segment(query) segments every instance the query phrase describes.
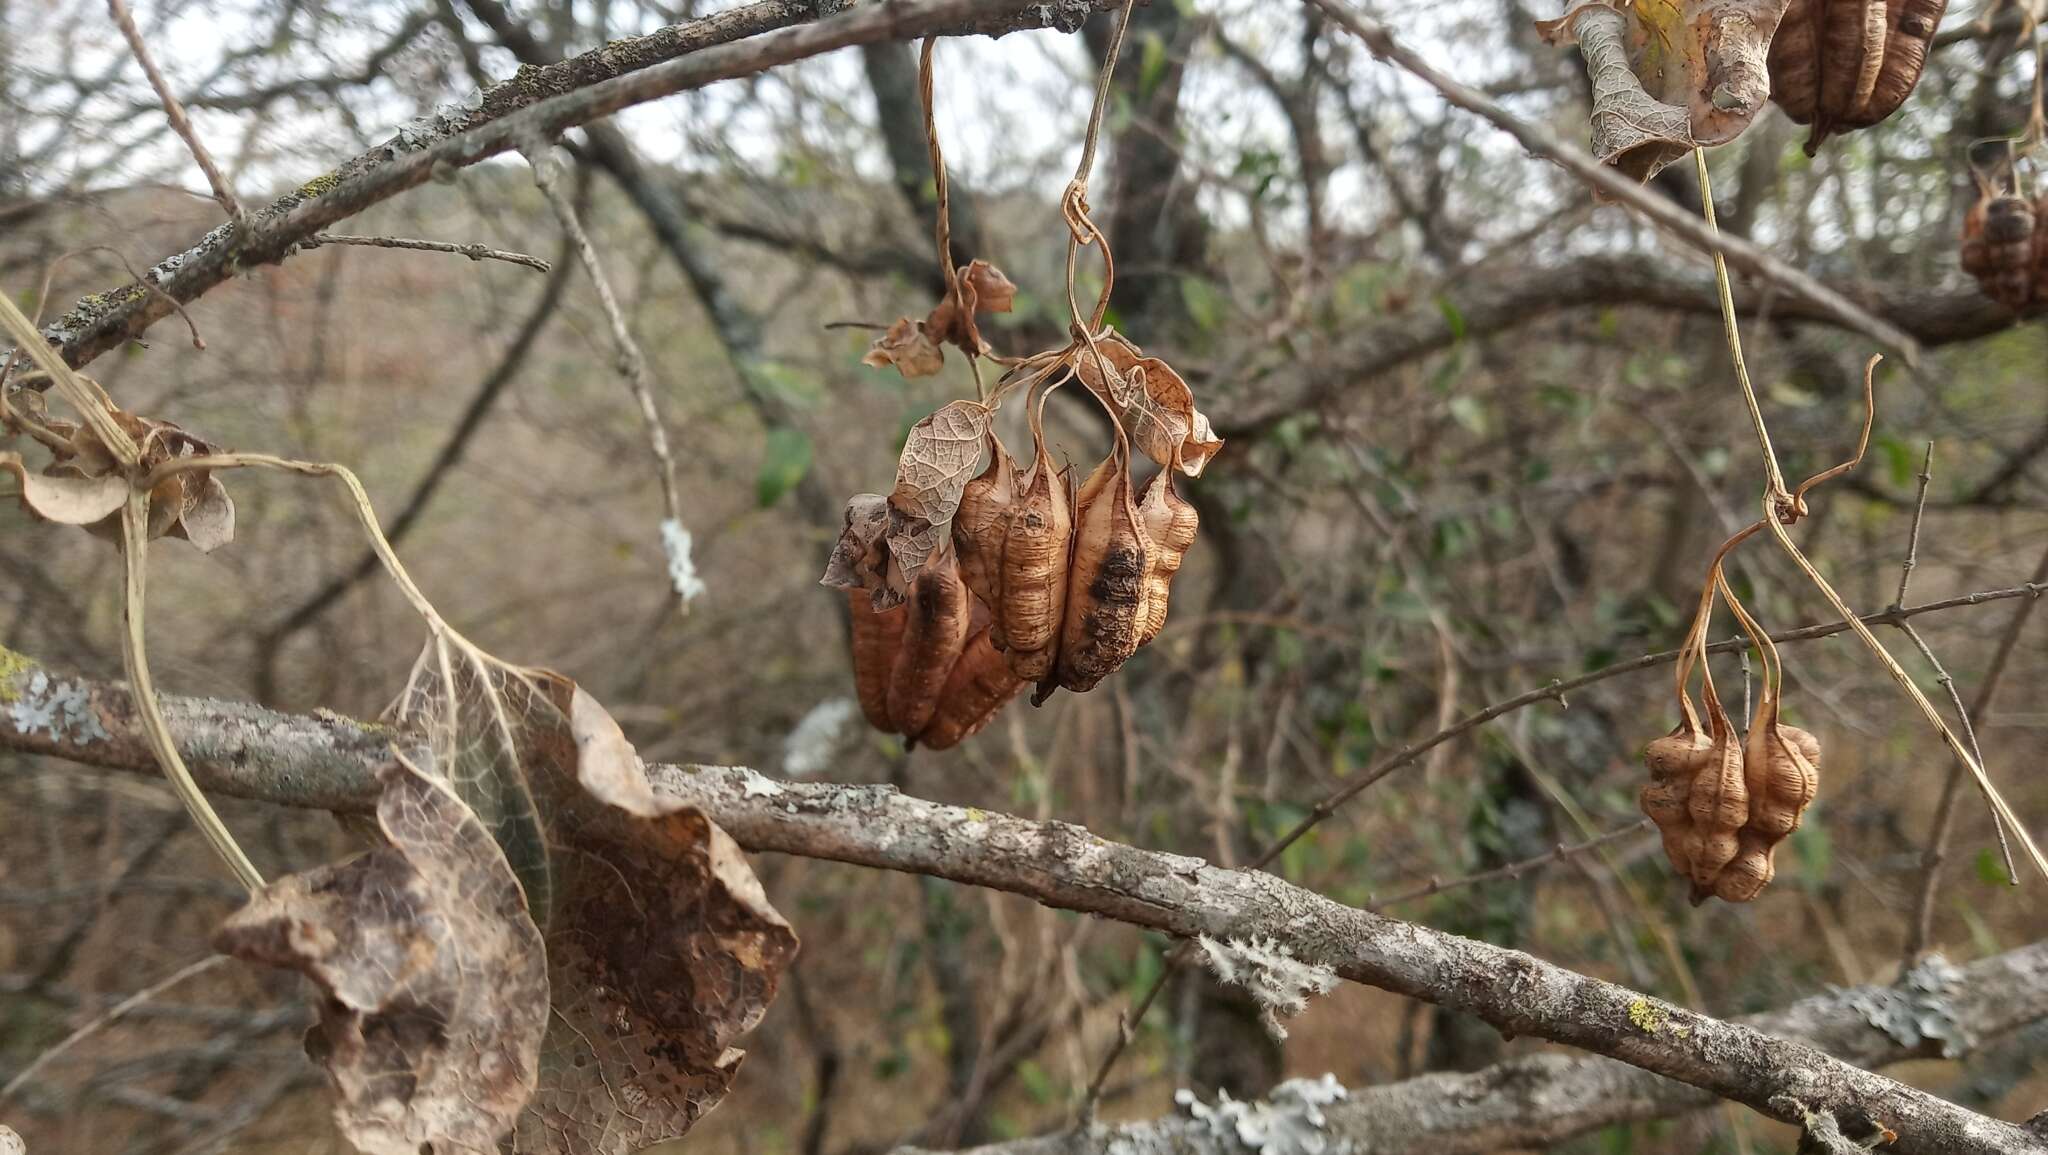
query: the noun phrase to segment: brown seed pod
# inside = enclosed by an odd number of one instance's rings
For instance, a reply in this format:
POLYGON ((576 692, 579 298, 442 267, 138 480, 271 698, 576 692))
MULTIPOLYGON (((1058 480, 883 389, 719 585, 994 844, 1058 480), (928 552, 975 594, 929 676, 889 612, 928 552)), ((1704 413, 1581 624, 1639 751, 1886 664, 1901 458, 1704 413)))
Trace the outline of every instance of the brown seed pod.
POLYGON ((965 485, 953 526, 953 539, 963 580, 984 605, 992 608, 1000 604, 1002 554, 1010 514, 1014 510, 1017 496, 1015 463, 992 430, 985 439, 990 460, 983 472, 965 485))
POLYGON ((1649 743, 1642 756, 1652 778, 1641 790, 1638 801, 1643 812, 1658 826, 1667 858, 1679 876, 1691 877, 1690 835, 1693 829, 1687 803, 1693 783, 1709 762, 1713 742, 1688 719, 1665 736, 1649 743))
POLYGON ((1005 533, 1001 565, 1001 584, 997 617, 1009 655, 1010 669, 1022 679, 1035 681, 1047 675, 1054 665, 1066 598, 1073 520, 1068 483, 1054 467, 1042 433, 1042 410, 1046 391, 1038 397, 1030 418, 1035 445, 1034 464, 1017 483, 1019 493, 1005 533))
POLYGON ((1965 215, 1961 266, 1975 278, 1985 295, 2017 313, 2038 300, 2034 283, 2044 276, 2038 257, 2048 251, 2036 209, 2023 198, 2008 195, 1984 196, 1965 215))
POLYGON ((1791 0, 1771 45, 1768 60, 1772 96, 1795 122, 1814 126, 1805 148, 1810 156, 1830 134, 1871 126, 1897 111, 1917 84, 1948 0, 1791 0))
POLYGON ((938 706, 925 729, 916 736, 916 743, 934 750, 946 750, 980 731, 1028 684, 1009 670, 1005 656, 992 645, 989 628, 983 628, 968 641, 939 695, 938 706))
POLYGON ((1695 906, 1714 892, 1716 878, 1738 852, 1738 833, 1748 818, 1749 798, 1744 769, 1744 750, 1709 681, 1705 691, 1708 736, 1712 741, 1700 772, 1694 779, 1686 801, 1691 827, 1684 840, 1692 890, 1691 898, 1695 906))
POLYGON ((1199 530, 1199 516, 1195 507, 1178 494, 1173 481, 1174 467, 1168 466, 1160 470, 1147 485, 1139 502, 1139 513, 1149 544, 1145 598, 1146 616, 1139 638, 1140 646, 1148 643, 1161 632, 1166 621, 1172 577, 1181 566, 1186 552, 1192 545, 1199 530))
POLYGON ((951 552, 946 550, 914 580, 906 602, 904 631, 892 666, 887 695, 888 714, 893 732, 914 736, 926 728, 936 709, 942 689, 967 640, 972 614, 972 601, 951 552))
POLYGON ((869 592, 859 589, 846 590, 851 622, 851 646, 854 677, 858 700, 867 721, 878 730, 893 732, 894 727, 889 714, 888 698, 895 662, 904 633, 907 616, 906 603, 881 611, 872 610, 869 592))
MULTIPOLYGON (((1067 599, 1055 679, 1059 686, 1080 693, 1091 689, 1134 653, 1147 620, 1146 589, 1150 549, 1130 483, 1128 445, 1121 445, 1090 474, 1078 497, 1067 599)), ((1042 702, 1051 691, 1050 685, 1042 684, 1033 701, 1042 702)))
POLYGON ((1767 690, 1750 727, 1744 758, 1746 783, 1750 797, 1749 816, 1739 835, 1738 853, 1715 882, 1714 895, 1730 902, 1749 902, 1774 878, 1774 856, 1775 847, 1799 827, 1804 811, 1817 792, 1820 749, 1817 738, 1803 730, 1778 721, 1779 703, 1775 692, 1767 690))

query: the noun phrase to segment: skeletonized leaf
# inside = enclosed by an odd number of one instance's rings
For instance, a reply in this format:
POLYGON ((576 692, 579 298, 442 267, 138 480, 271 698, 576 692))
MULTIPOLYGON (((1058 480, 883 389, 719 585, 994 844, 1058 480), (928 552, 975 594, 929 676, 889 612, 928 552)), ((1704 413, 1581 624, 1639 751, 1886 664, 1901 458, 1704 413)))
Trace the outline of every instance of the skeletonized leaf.
POLYGON ((906 380, 937 374, 943 366, 943 351, 925 331, 924 326, 910 317, 901 317, 881 336, 875 339, 862 359, 862 363, 878 368, 894 367, 906 380))
POLYGON ((400 760, 382 771, 377 823, 388 845, 351 860, 280 878, 255 895, 216 934, 216 947, 243 960, 302 971, 320 989, 319 1022, 306 1033, 307 1052, 326 1068, 339 1097, 336 1120, 352 1144, 370 1155, 415 1155, 418 1151, 489 1152, 509 1133, 536 1086, 542 1039, 548 1025, 549 983, 542 942, 504 857, 476 816, 442 785, 400 760))
POLYGON ((25 509, 49 521, 72 525, 89 525, 117 515, 126 499, 129 483, 118 473, 95 477, 51 476, 30 472, 17 452, 0 452, 0 470, 14 474, 19 486, 18 496, 25 509))
POLYGON ((956 400, 940 408, 911 427, 899 460, 895 486, 888 499, 889 517, 885 538, 889 553, 891 585, 896 585, 899 573, 904 588, 918 576, 949 537, 965 485, 978 473, 992 414, 988 408, 974 401, 956 400))
POLYGON ((1084 349, 1078 359, 1075 370, 1084 383, 1122 413, 1122 419, 1135 445, 1163 467, 1178 467, 1189 476, 1198 476, 1223 443, 1214 433, 1207 417, 1196 408, 1192 392, 1185 380, 1162 359, 1148 356, 1118 333, 1095 341, 1104 363, 1098 364, 1095 357, 1084 349))

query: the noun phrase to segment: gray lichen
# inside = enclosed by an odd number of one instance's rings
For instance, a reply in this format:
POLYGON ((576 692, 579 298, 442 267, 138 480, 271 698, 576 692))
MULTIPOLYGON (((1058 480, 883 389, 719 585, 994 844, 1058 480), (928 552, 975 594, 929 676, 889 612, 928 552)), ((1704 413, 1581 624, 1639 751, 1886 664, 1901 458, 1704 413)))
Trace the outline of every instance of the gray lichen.
POLYGON ((80 683, 52 678, 40 668, 29 675, 24 692, 8 706, 10 722, 22 734, 33 734, 40 730, 48 733, 53 741, 84 746, 111 738, 93 707, 89 690, 80 683))
POLYGON ((1337 978, 1333 968, 1296 959, 1288 947, 1273 939, 1260 939, 1219 941, 1204 935, 1197 938, 1208 965, 1221 982, 1237 985, 1251 993, 1260 1008, 1262 1022, 1275 1039, 1284 1040, 1288 1034, 1279 1019, 1302 1013, 1310 996, 1324 994, 1334 988, 1337 978))
POLYGON ((1323 1107, 1348 1097, 1348 1092, 1332 1074, 1326 1074, 1319 1079, 1291 1079, 1273 1088, 1267 1099, 1244 1102, 1233 1099, 1221 1090, 1216 1105, 1204 1104, 1194 1092, 1184 1089, 1177 1091, 1174 1099, 1210 1136, 1264 1155, 1347 1155, 1351 1143, 1330 1134, 1323 1107))
POLYGON ((1941 1056, 1952 1057, 1971 1043, 1969 1033, 1959 1019, 1951 999, 1963 980, 1963 972, 1940 955, 1932 955, 1910 970, 1898 984, 1887 988, 1861 988, 1847 992, 1848 1004, 1868 1022, 1905 1047, 1917 1047, 1930 1040, 1938 1042, 1941 1056))

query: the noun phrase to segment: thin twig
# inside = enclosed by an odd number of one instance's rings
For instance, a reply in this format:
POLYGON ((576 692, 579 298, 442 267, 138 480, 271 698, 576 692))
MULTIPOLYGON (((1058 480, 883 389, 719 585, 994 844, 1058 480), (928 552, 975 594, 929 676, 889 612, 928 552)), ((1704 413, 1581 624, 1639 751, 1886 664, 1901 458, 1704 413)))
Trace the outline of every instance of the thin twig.
POLYGON ((179 969, 160 981, 125 998, 74 1031, 58 1043, 44 1051, 0 1088, 0 1103, 8 1098, 46 1066, 76 1045, 112 1024, 134 1010, 152 1001, 166 991, 227 961, 228 956, 215 954, 199 959, 179 969))
POLYGON ((553 267, 547 260, 527 254, 491 248, 478 243, 463 244, 408 238, 346 234, 317 233, 300 243, 302 249, 313 249, 328 245, 345 245, 446 253, 468 257, 472 261, 495 260, 519 265, 545 273, 553 267))
POLYGON ((109 11, 157 95, 172 129, 183 141, 207 179, 213 195, 239 231, 247 226, 246 214, 225 177, 198 136, 179 101, 155 63, 123 0, 107 0, 109 11))
MULTIPOLYGON (((667 434, 655 398, 647 360, 633 335, 592 242, 571 199, 559 185, 559 161, 548 153, 546 146, 531 144, 521 149, 532 169, 534 180, 550 204, 565 233, 573 240, 579 259, 591 279, 618 350, 617 370, 637 403, 646 426, 649 445, 655 460, 667 519, 679 529, 685 524, 674 462, 667 434)), ((689 595, 678 587, 677 597, 686 602, 689 595)))
MULTIPOLYGON (((1923 877, 1912 921, 1909 925, 1908 956, 1916 956, 1925 950, 1932 934, 1933 913, 1940 869, 1945 861, 1955 808, 1961 789, 1964 767, 1959 763, 1952 766, 1938 802, 1927 847, 1922 854, 1923 877)), ((2017 607, 1993 655, 1975 695, 1964 717, 1971 726, 1974 743, 1974 725, 1985 717, 2013 652, 2038 600, 2032 598, 2017 607)), ((2034 570, 2034 582, 2048 582, 2048 551, 2044 551, 2034 570)), ((2011 877, 2012 866, 2008 851, 2007 868, 2011 877)))
POLYGON ((1934 451, 1934 442, 1930 440, 1926 446, 1922 469, 1918 476, 1918 486, 1913 517, 1910 525, 1907 548, 1893 605, 1898 606, 1904 604, 1912 574, 1918 563, 1918 551, 1928 492, 1931 481, 1931 468, 1934 451))
POLYGON ((1730 236, 1718 236, 1696 216, 1621 175, 1547 128, 1520 118, 1494 98, 1443 73, 1397 39, 1387 25, 1336 0, 1307 0, 1360 40, 1376 57, 1399 66, 1440 92, 1449 103, 1477 115, 1505 131, 1532 154, 1550 160, 1595 191, 1629 206, 1685 243, 1703 252, 1723 254, 1730 264, 1813 305, 1821 314, 1898 352, 1909 365, 1919 364, 1920 349, 1917 340, 1750 241, 1730 236))
POLYGON ((1561 843, 1543 854, 1489 870, 1448 880, 1431 879, 1426 885, 1382 899, 1370 897, 1365 909, 1379 912, 1392 905, 1422 899, 1466 887, 1503 879, 1513 879, 1538 868, 1569 860, 1650 829, 1652 825, 1647 818, 1572 845, 1561 843))
MULTIPOLYGON (((1743 398, 1762 452, 1766 474, 1767 517, 1776 508, 1790 509, 1791 498, 1770 440, 1769 433, 1747 371, 1724 253, 1717 249, 1712 254, 1716 289, 1723 317, 1724 335, 1743 398)), ((1719 236, 1709 169, 1704 148, 1695 148, 1693 152, 1704 220, 1709 231, 1719 236)))

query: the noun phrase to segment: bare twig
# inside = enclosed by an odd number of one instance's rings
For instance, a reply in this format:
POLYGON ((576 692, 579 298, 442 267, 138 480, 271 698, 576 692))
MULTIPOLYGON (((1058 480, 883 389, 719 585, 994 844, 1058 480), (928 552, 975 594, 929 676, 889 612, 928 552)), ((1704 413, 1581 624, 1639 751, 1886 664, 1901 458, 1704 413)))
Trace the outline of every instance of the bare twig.
POLYGON ((207 179, 214 198, 227 214, 238 232, 247 227, 246 215, 227 180, 198 136, 182 106, 154 61, 123 0, 107 0, 109 11, 159 99, 172 129, 183 141, 207 179))
MULTIPOLYGON (((1936 808, 1928 843, 1922 855, 1923 877, 1909 929, 1907 952, 1912 957, 1924 951, 1931 939, 1934 907, 1940 871, 1946 857, 1956 804, 1960 794, 1965 767, 1958 763, 1952 766, 1936 808)), ((2038 597, 2019 604, 2003 634, 1968 709, 1962 713, 1974 739, 1974 726, 1985 717, 2011 656, 2038 602, 2038 597)), ((2044 552, 2034 570, 2033 582, 2048 582, 2048 552, 2044 552)), ((2008 856, 2007 867, 2010 876, 2013 868, 2008 856)))
POLYGON ((473 261, 494 260, 520 265, 544 273, 550 271, 551 265, 547 260, 527 254, 491 248, 478 243, 462 244, 407 238, 346 234, 318 233, 301 242, 299 248, 314 249, 329 245, 345 245, 446 253, 463 256, 473 261))
POLYGON ((1907 548, 1896 593, 1892 605, 1904 605, 1912 575, 1918 563, 1918 554, 1920 535, 1925 513, 1927 495, 1931 481, 1931 469, 1935 442, 1929 441, 1926 446, 1922 469, 1918 476, 1918 486, 1913 517, 1910 524, 1907 548))
MULTIPOLYGON (((624 316, 598 255, 569 195, 559 186, 559 161, 547 146, 535 144, 522 149, 532 169, 534 180, 545 196, 567 236, 573 241, 579 259, 590 277, 609 325, 618 354, 617 369, 641 411, 657 471, 667 519, 679 530, 684 526, 682 502, 667 433, 655 397, 648 363, 624 316)), ((678 581, 675 593, 684 604, 691 596, 678 581)))
POLYGON ((209 955, 180 968, 165 978, 120 1001, 74 1031, 59 1042, 45 1050, 0 1088, 0 1102, 3 1102, 48 1064, 76 1045, 161 995, 166 991, 227 961, 226 955, 209 955))
POLYGON ((1560 843, 1549 852, 1493 869, 1448 880, 1431 879, 1426 885, 1382 899, 1371 896, 1365 908, 1377 912, 1391 905, 1422 899, 1465 887, 1503 879, 1513 879, 1531 871, 1558 862, 1569 861, 1585 853, 1601 849, 1610 844, 1647 831, 1652 825, 1647 818, 1572 845, 1560 843))
POLYGON ((1584 150, 1568 144, 1547 128, 1520 118, 1494 98, 1443 73, 1397 39, 1387 25, 1336 0, 1307 0, 1359 39, 1378 58, 1398 65, 1438 91, 1449 103, 1482 117, 1514 138, 1530 152, 1553 162, 1598 192, 1623 203, 1693 247, 1708 253, 1719 253, 1729 263, 1809 303, 1845 327, 1864 334, 1900 354, 1910 366, 1919 363, 1919 347, 1916 340, 1753 243, 1731 236, 1717 236, 1702 220, 1601 164, 1584 150))

